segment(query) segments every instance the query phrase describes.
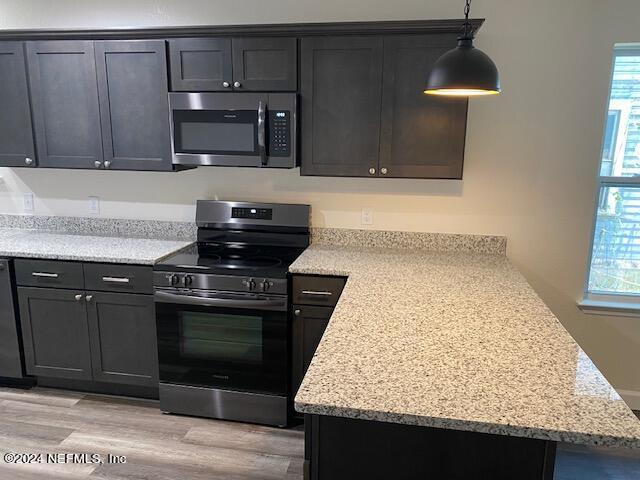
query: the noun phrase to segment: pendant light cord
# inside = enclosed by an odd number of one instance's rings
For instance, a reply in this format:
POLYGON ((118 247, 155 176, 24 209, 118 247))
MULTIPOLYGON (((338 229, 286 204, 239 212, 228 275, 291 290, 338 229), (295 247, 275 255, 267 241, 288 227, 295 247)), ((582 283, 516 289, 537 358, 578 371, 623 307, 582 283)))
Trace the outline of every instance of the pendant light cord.
POLYGON ((465 18, 463 39, 473 39, 471 22, 470 24, 469 19, 469 17, 471 0, 466 0, 464 11, 465 18))

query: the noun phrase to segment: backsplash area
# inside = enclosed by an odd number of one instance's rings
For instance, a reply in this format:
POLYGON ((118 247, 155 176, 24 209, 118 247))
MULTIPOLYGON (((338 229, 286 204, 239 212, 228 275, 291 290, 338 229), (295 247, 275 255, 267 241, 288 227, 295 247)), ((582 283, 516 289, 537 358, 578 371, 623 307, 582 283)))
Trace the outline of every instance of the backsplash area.
POLYGON ((88 234, 97 236, 136 237, 170 239, 183 239, 190 240, 195 239, 197 227, 194 222, 181 222, 146 220, 120 219, 64 216, 48 216, 14 215, 0 214, 0 228, 34 229, 77 234, 88 234))
MULTIPOLYGON (((499 254, 505 255, 507 239, 503 236, 389 231, 330 228, 312 228, 312 243, 319 245, 350 246, 413 249, 439 251, 454 251, 499 254)), ((196 236, 197 227, 194 222, 181 222, 65 216, 41 216, 0 214, 0 228, 9 228, 41 230, 98 236, 133 237, 194 240, 196 236)))

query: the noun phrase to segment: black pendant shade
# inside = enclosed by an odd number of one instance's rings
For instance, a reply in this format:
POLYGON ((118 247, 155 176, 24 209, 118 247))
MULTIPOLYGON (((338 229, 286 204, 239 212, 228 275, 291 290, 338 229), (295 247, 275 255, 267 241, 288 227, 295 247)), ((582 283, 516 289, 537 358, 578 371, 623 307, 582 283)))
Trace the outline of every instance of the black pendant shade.
POLYGON ((437 60, 428 77, 425 94, 464 96, 500 94, 500 84, 498 71, 493 61, 483 52, 473 46, 471 39, 459 39, 457 47, 447 52, 437 60))
POLYGON ((437 60, 428 76, 424 93, 436 95, 461 96, 493 95, 500 93, 500 82, 497 67, 488 55, 473 46, 473 34, 468 18, 471 0, 467 0, 465 12, 464 34, 459 38, 457 47, 445 53, 437 60))

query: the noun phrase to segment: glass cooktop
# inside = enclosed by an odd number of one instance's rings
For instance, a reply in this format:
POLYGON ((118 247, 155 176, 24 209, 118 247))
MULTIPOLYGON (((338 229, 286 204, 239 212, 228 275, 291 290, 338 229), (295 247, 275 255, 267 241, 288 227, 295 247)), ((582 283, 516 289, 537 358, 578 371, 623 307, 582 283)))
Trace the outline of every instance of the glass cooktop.
POLYGON ((230 275, 277 277, 285 277, 289 266, 304 250, 305 248, 269 246, 262 246, 242 244, 216 243, 195 243, 157 263, 155 268, 165 270, 230 275))

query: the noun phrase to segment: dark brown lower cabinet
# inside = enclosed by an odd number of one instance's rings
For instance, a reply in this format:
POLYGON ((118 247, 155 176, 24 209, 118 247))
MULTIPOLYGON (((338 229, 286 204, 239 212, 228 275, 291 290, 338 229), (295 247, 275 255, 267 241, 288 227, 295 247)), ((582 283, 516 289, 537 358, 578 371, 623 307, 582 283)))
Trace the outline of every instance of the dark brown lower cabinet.
POLYGON ((18 291, 27 373, 31 375, 70 379, 91 380, 92 374, 86 304, 82 291, 31 287, 19 287, 18 291))
POLYGON ((91 299, 87 303, 87 309, 91 346, 93 379, 96 381, 154 387, 158 382, 158 366, 154 302, 152 295, 143 295, 97 292, 89 292, 86 297, 91 299))
POLYGON ((445 479, 452 480, 553 480, 556 451, 556 442, 530 438, 400 424, 367 420, 318 415, 305 415, 305 480, 350 480, 354 479, 383 480, 445 479))
POLYGON ((293 358, 292 389, 294 396, 299 387, 332 315, 334 309, 329 307, 294 305, 293 310, 293 358))
POLYGON ((71 289, 28 287, 20 286, 18 290, 27 372, 31 375, 53 379, 83 380, 113 384, 158 388, 158 362, 154 303, 152 295, 87 291, 71 289))

